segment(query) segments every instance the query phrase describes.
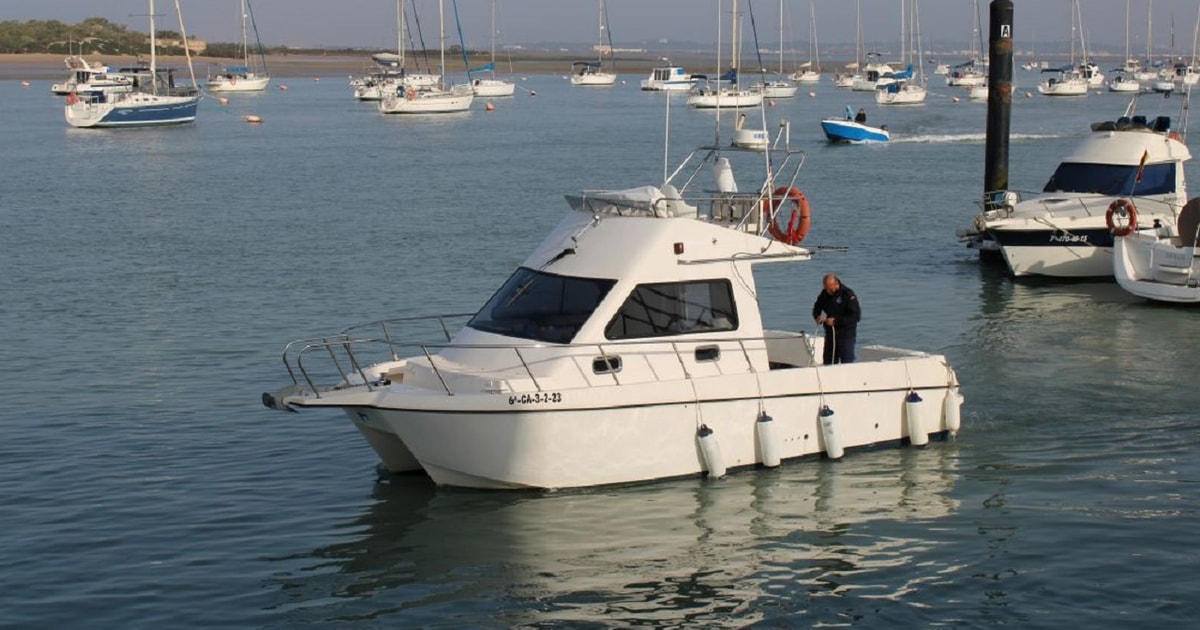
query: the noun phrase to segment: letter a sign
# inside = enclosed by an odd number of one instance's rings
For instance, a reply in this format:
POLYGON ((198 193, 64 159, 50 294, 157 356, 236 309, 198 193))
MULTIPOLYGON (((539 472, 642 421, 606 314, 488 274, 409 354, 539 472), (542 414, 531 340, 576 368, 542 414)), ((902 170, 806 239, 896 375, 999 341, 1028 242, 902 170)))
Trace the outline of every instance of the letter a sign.
POLYGON ((1011 25, 1007 24, 1001 24, 1000 27, 1000 38, 1005 39, 1011 38, 1011 25))

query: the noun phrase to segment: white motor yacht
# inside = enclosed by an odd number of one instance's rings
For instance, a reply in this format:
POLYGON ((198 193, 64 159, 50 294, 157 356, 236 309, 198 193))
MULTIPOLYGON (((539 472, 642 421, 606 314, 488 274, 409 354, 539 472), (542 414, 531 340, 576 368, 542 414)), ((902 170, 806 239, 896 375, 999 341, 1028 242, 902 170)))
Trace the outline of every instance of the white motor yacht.
MULTIPOLYGON (((800 332, 771 328, 763 319, 753 269, 759 265, 805 262, 813 254, 798 244, 809 221, 809 204, 795 187, 803 153, 774 147, 764 176, 738 186, 731 160, 763 174, 763 153, 708 145, 693 152, 664 184, 623 191, 588 191, 567 197, 570 208, 559 224, 465 325, 452 334, 451 317, 380 322, 288 345, 283 356, 293 384, 277 392, 262 394, 265 406, 282 410, 327 409, 344 411, 390 471, 424 471, 436 484, 491 489, 570 488, 703 475, 718 477, 733 469, 766 466, 805 457, 841 457, 846 450, 906 442, 916 445, 959 429, 961 398, 955 373, 943 356, 884 346, 862 346, 858 362, 821 366, 823 341, 800 332), (446 335, 436 342, 412 337, 423 321, 446 335)), ((798 281, 801 286, 819 286, 815 272, 798 281)))
POLYGON ((1017 192, 997 191, 994 205, 977 216, 974 230, 965 234, 969 246, 985 251, 999 251, 1013 276, 1108 277, 1113 273, 1112 252, 1114 230, 1120 230, 1119 222, 1125 202, 1136 207, 1136 219, 1139 224, 1159 223, 1173 227, 1179 210, 1187 200, 1184 166, 1191 154, 1172 128, 1170 117, 1126 116, 1117 120, 1092 124, 1092 133, 1063 159, 1040 193, 1021 199, 1017 192))

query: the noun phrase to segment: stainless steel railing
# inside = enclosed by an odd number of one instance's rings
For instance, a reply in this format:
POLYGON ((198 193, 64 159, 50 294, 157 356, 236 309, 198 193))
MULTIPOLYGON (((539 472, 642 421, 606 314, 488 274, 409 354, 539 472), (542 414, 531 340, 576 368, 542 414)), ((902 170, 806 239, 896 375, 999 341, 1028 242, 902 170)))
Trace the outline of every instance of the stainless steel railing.
MULTIPOLYGON (((458 350, 491 350, 513 353, 524 375, 538 392, 545 392, 525 353, 534 349, 561 348, 568 351, 593 348, 605 366, 612 366, 616 358, 660 354, 667 348, 679 363, 686 378, 692 378, 685 355, 689 349, 711 345, 736 344, 745 361, 749 373, 757 372, 747 344, 761 343, 766 350, 769 342, 801 341, 806 356, 813 357, 815 350, 811 339, 804 332, 736 338, 706 336, 689 339, 656 339, 558 346, 542 344, 452 344, 446 328, 446 342, 413 342, 395 341, 389 330, 389 325, 434 320, 445 329, 445 319, 462 315, 451 315, 420 318, 401 318, 353 326, 348 331, 377 326, 386 332, 383 337, 355 337, 345 332, 330 336, 296 340, 286 345, 283 355, 284 364, 295 386, 304 386, 318 399, 323 391, 362 386, 371 392, 384 384, 378 375, 368 375, 366 368, 376 363, 362 358, 377 348, 397 362, 405 355, 423 357, 448 397, 456 394, 450 380, 437 363, 438 351, 450 348, 458 350), (320 386, 315 370, 306 360, 318 356, 327 356, 341 381, 334 385, 320 386)), ((605 369, 615 385, 622 385, 621 369, 605 369)), ((567 355, 577 359, 579 354, 567 355)))

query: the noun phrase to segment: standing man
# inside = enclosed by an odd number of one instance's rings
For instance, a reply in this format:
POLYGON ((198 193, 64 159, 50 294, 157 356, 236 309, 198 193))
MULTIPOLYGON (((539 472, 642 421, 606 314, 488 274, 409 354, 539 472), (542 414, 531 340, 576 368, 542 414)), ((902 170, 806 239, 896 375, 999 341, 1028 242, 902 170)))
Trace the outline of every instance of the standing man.
POLYGON ((835 274, 824 275, 823 288, 813 306, 812 315, 816 323, 823 325, 825 337, 823 363, 827 365, 838 363, 851 363, 855 361, 856 328, 861 316, 861 309, 855 293, 849 288, 843 285, 835 274))

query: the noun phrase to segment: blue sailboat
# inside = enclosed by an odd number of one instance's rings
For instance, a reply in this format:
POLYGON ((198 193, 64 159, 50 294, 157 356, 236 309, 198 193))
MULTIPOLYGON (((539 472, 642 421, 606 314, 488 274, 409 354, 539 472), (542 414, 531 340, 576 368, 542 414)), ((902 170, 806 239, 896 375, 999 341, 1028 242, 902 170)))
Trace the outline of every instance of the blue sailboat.
POLYGON ((830 143, 864 144, 888 142, 891 138, 886 126, 874 127, 865 124, 865 114, 857 115, 850 106, 846 106, 846 116, 842 118, 826 118, 821 121, 821 127, 830 143))
MULTIPOLYGON (((149 66, 128 71, 132 81, 126 85, 95 90, 77 90, 66 94, 65 119, 71 126, 89 128, 159 126, 194 122, 201 96, 195 86, 194 73, 190 86, 177 86, 172 70, 160 71, 157 66, 156 47, 157 43, 154 13, 154 0, 149 0, 150 42, 151 53, 149 66)), ((183 46, 188 47, 180 13, 180 26, 184 37, 183 46)), ((189 70, 192 66, 188 54, 189 70)))

